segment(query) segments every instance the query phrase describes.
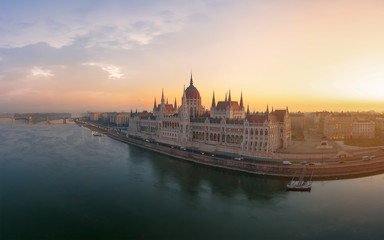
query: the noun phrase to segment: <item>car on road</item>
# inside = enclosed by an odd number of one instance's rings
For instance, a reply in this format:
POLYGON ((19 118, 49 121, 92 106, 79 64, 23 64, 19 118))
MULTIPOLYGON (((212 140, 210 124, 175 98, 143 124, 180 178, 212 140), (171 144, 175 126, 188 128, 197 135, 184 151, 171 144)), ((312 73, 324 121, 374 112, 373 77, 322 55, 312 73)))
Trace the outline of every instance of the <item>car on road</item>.
POLYGON ((291 165, 293 164, 289 161, 283 161, 282 164, 285 165, 291 165))
POLYGON ((244 157, 235 157, 234 160, 238 160, 239 161, 244 160, 244 157))

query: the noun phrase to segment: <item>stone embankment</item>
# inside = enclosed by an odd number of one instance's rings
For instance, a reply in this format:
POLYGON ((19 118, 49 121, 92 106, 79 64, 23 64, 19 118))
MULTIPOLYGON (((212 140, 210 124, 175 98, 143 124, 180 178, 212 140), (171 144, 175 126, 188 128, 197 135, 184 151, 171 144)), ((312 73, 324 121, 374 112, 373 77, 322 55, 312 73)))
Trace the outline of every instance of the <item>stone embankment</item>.
MULTIPOLYGON (((276 160, 240 160, 230 159, 197 152, 184 151, 177 148, 172 148, 155 143, 147 142, 140 139, 131 138, 119 133, 103 130, 100 128, 84 124, 88 128, 97 131, 113 139, 132 145, 162 154, 194 163, 236 171, 246 172, 252 174, 277 177, 290 178, 295 175, 297 176, 301 173, 304 166, 300 163, 289 165, 283 165, 282 161, 276 160)), ((365 161, 353 159, 350 162, 347 157, 344 161, 336 161, 333 159, 325 159, 321 165, 312 165, 306 164, 306 177, 312 177, 313 180, 320 180, 350 178, 373 175, 381 173, 384 173, 384 157, 378 157, 373 160, 365 161)))

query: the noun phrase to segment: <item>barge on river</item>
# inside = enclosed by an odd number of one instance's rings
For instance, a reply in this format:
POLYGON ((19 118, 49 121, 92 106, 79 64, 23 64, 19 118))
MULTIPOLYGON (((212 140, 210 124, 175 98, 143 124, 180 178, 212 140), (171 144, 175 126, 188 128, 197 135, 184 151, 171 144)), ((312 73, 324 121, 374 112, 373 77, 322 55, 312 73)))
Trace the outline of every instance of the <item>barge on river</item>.
POLYGON ((286 189, 288 191, 311 191, 312 185, 312 174, 309 181, 304 181, 305 171, 306 173, 306 167, 304 167, 300 177, 298 180, 295 180, 295 175, 292 179, 291 182, 287 184, 286 189))

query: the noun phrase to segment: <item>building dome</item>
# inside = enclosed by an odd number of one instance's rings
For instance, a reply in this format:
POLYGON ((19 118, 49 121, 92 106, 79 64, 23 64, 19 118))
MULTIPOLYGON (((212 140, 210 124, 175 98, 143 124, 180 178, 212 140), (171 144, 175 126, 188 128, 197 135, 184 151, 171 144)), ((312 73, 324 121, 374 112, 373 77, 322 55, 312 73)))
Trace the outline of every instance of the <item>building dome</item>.
POLYGON ((200 94, 196 87, 194 86, 193 85, 192 74, 191 76, 190 85, 185 91, 187 100, 188 99, 201 99, 200 94))

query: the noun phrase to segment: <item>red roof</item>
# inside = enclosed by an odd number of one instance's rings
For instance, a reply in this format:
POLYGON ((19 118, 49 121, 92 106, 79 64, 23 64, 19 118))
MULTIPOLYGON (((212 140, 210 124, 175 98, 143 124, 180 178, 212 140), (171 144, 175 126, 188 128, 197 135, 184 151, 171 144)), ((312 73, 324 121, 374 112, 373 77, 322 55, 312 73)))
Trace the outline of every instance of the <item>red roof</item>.
POLYGON ((186 98, 189 99, 200 99, 200 95, 198 90, 191 84, 185 91, 186 95, 186 98))
MULTIPOLYGON (((223 110, 227 108, 230 104, 230 102, 228 101, 221 101, 217 103, 216 109, 219 110, 223 110)), ((239 110, 240 108, 240 107, 237 101, 231 101, 232 108, 235 110, 239 110)))
POLYGON ((150 115, 150 113, 148 112, 144 113, 140 113, 136 114, 137 117, 142 118, 148 118, 150 115))
POLYGON ((277 122, 278 118, 277 120, 277 116, 271 115, 269 115, 268 118, 270 122, 277 122))
POLYGON ((286 114, 286 110, 276 110, 273 112, 273 116, 274 115, 276 116, 278 121, 280 122, 284 122, 284 117, 286 114))
POLYGON ((247 118, 248 122, 251 123, 263 123, 267 120, 267 116, 265 115, 248 115, 247 118))
POLYGON ((174 111, 174 108, 172 104, 167 104, 165 105, 166 111, 174 111))

